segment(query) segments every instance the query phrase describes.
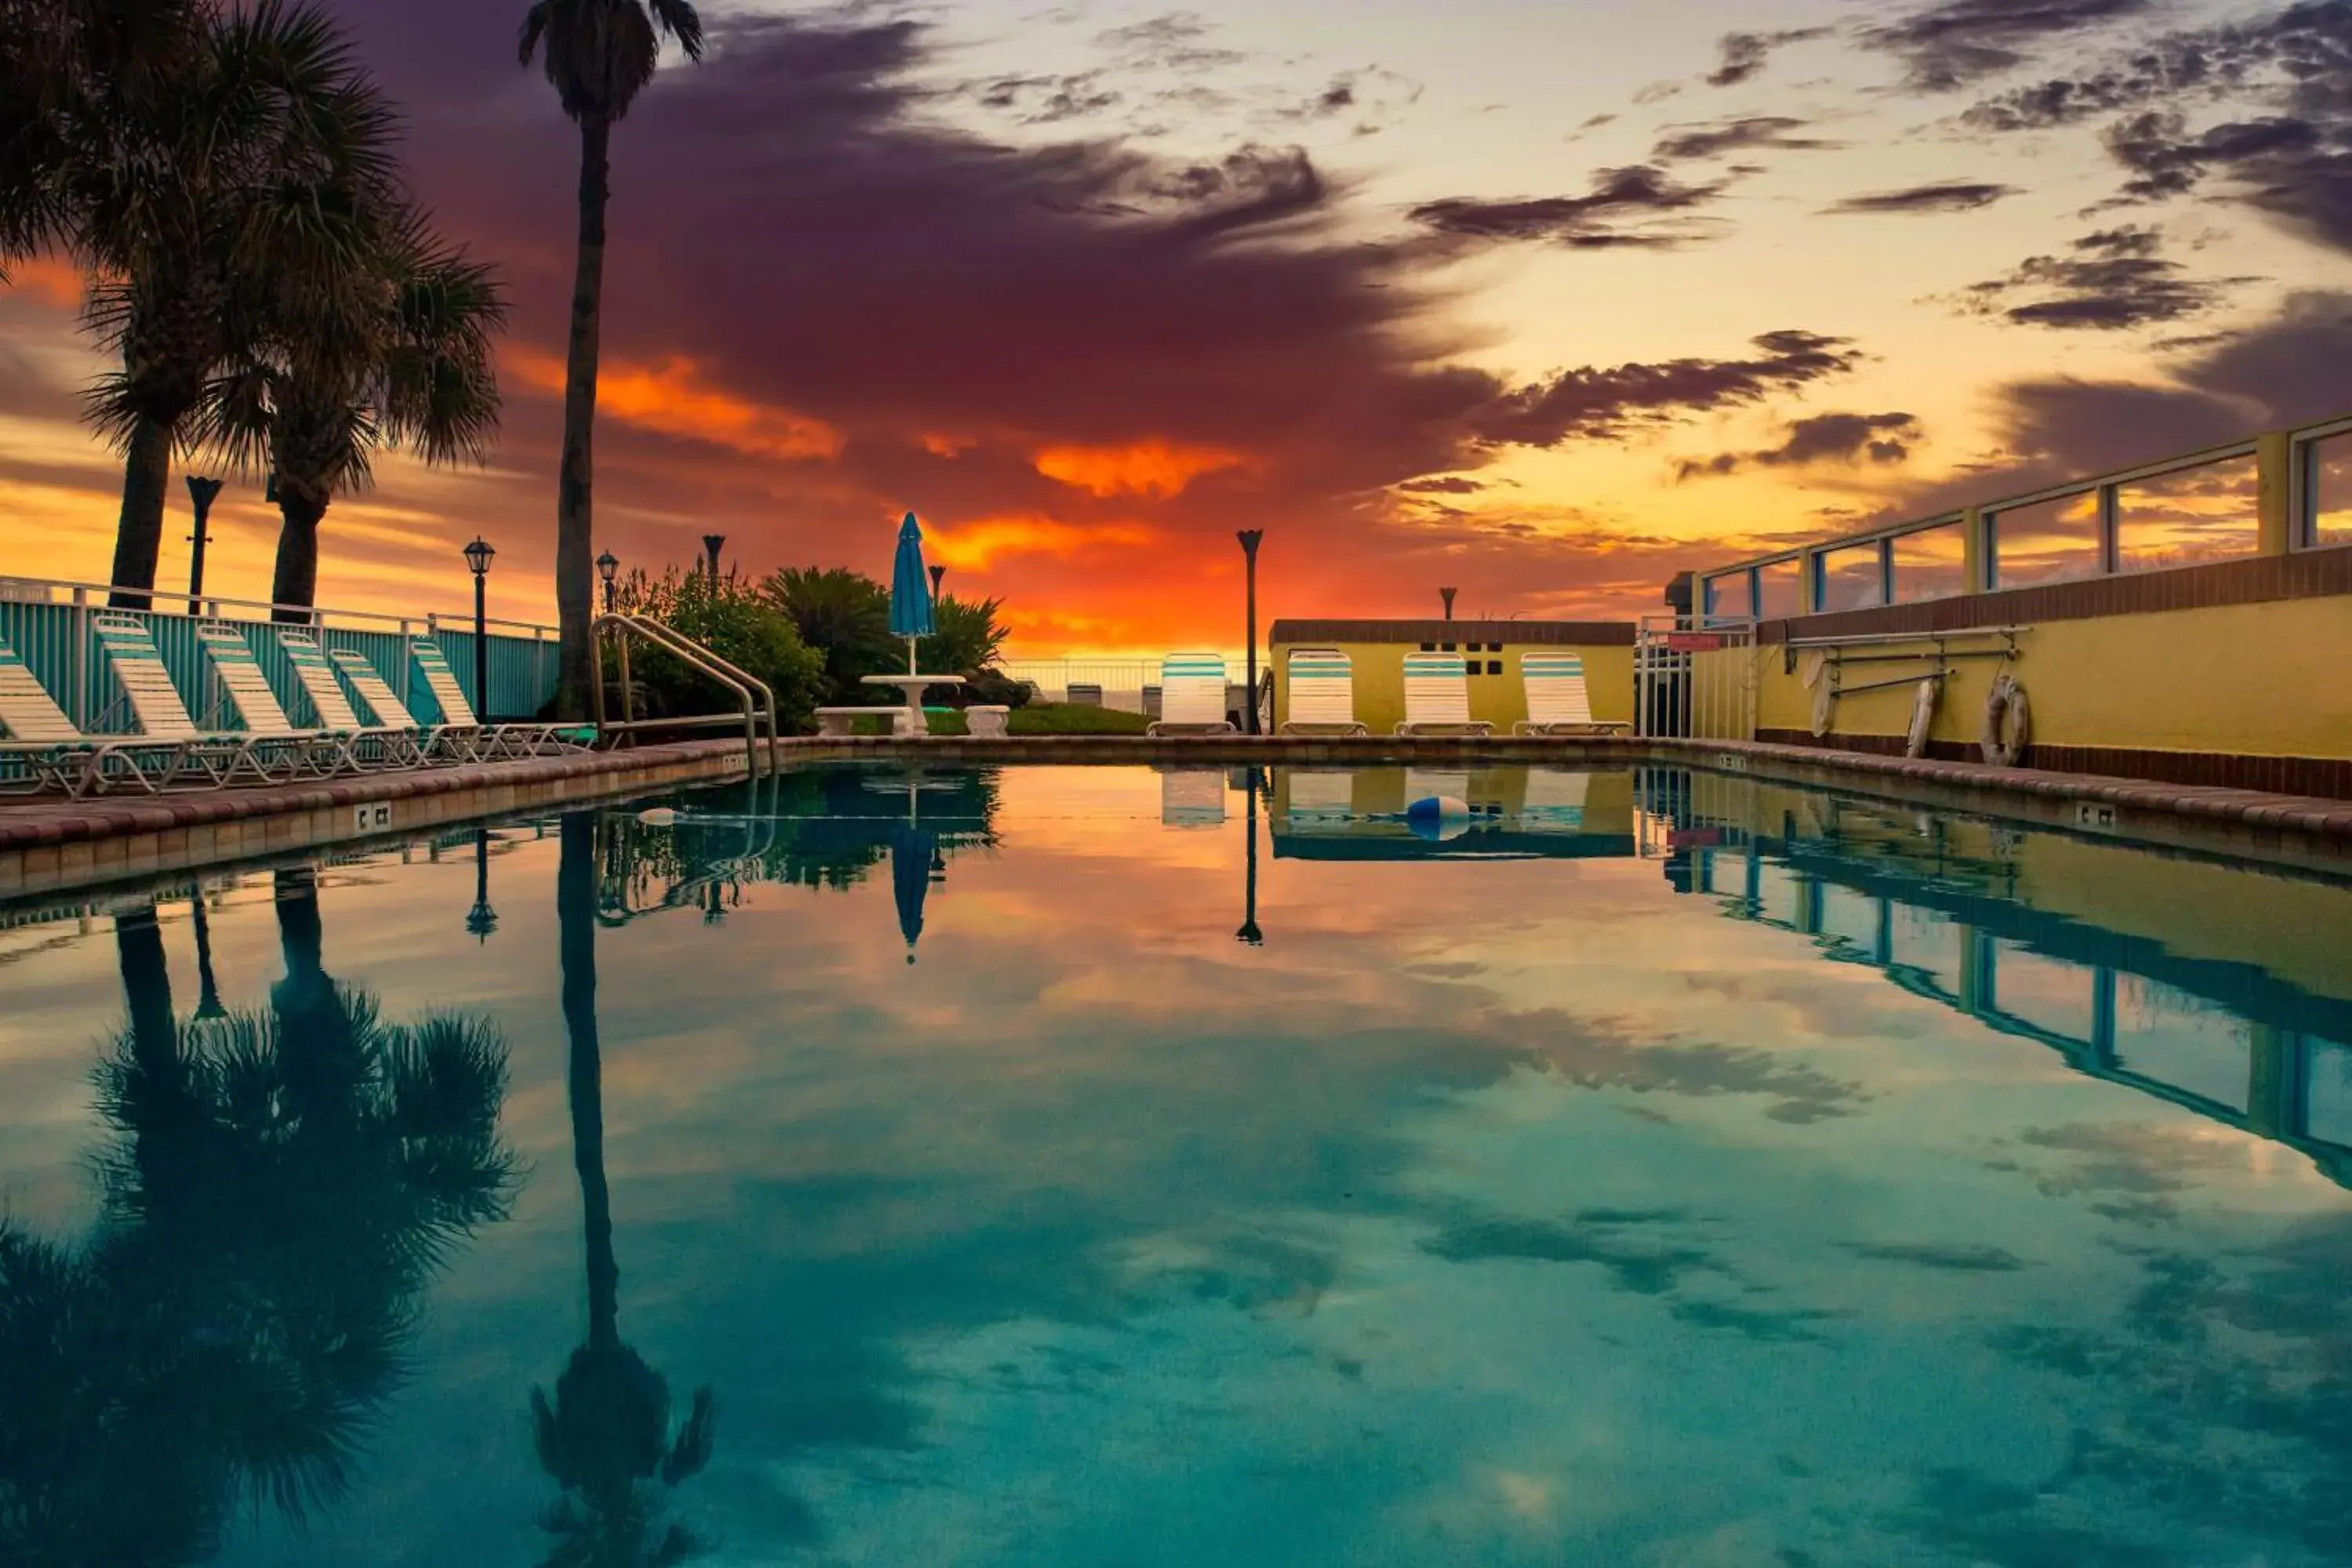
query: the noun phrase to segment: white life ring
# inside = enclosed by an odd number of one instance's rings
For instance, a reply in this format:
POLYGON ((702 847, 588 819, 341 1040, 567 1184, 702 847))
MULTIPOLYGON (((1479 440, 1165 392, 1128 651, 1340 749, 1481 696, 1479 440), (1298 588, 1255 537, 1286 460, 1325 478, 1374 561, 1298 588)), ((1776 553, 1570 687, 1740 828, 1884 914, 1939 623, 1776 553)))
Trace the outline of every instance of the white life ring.
POLYGON ((1837 693, 1833 682, 1824 679, 1816 687, 1811 712, 1811 733, 1817 739, 1826 738, 1831 732, 1834 714, 1837 693))
POLYGON ((1906 744, 1906 757, 1918 760, 1926 755, 1930 732, 1944 679, 1937 674, 1923 679, 1916 689, 1906 744))
POLYGON ((2030 709, 2025 690, 2006 668, 1994 678, 1987 700, 1980 749, 1984 762, 1996 766, 2014 766, 2022 756, 2031 741, 2030 709))

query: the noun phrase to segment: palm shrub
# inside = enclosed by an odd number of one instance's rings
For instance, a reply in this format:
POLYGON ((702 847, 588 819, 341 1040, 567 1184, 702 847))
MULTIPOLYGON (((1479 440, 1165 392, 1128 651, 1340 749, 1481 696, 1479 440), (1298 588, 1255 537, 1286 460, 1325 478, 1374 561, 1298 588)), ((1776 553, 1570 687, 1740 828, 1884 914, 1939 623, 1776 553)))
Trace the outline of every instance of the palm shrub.
POLYGON ((898 672, 904 668, 904 643, 889 632, 888 592, 879 584, 852 570, 808 568, 775 571, 760 586, 761 595, 790 618, 803 643, 823 654, 827 701, 837 704, 896 702, 896 692, 863 686, 865 676, 898 672))
MULTIPOLYGON (((670 567, 657 580, 637 573, 622 588, 623 607, 656 618, 767 683, 775 694, 780 725, 793 730, 807 729, 825 691, 824 659, 803 641, 792 620, 761 592, 731 574, 713 584, 707 574, 670 567)), ((648 717, 676 717, 709 712, 734 700, 731 694, 671 655, 640 643, 631 644, 631 677, 640 708, 648 717)))

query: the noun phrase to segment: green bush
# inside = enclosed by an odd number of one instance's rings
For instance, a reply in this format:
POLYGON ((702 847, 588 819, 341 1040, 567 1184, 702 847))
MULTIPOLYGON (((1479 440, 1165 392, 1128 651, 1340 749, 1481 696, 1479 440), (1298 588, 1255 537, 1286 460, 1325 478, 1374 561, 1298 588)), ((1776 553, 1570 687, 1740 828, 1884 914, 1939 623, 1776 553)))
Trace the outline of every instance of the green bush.
POLYGON ((1008 719, 1008 731, 1014 735, 1143 735, 1150 721, 1145 715, 1114 709, 1063 703, 1035 703, 1013 712, 1008 719))
MULTIPOLYGON (((825 660, 802 639, 793 622, 761 593, 730 574, 713 584, 706 574, 670 568, 657 580, 637 573, 622 589, 622 606, 656 618, 770 685, 774 692, 780 726, 790 731, 812 728, 814 709, 824 695, 825 660)), ((631 673, 640 717, 683 717, 728 711, 737 700, 731 691, 673 656, 632 638, 630 649, 631 673)), ((608 665, 608 680, 618 673, 608 665)))

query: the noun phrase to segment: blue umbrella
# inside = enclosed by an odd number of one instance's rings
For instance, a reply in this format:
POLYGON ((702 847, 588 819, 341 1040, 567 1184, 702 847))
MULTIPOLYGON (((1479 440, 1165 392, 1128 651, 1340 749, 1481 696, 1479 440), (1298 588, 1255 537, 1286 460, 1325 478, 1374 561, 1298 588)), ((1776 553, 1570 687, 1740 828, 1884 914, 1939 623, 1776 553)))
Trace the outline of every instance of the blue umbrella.
POLYGON ((916 517, 910 510, 904 519, 898 541, 890 600, 889 628, 893 635, 908 639, 908 674, 917 674, 916 638, 936 633, 931 591, 921 549, 922 534, 916 517))

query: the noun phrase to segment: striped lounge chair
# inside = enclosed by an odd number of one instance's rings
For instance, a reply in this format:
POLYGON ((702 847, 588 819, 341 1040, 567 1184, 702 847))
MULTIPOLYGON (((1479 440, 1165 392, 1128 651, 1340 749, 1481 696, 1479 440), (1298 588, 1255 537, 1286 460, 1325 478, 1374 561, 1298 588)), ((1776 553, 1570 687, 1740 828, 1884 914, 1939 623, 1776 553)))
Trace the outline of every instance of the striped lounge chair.
POLYGON ((1402 738, 1432 734, 1482 737, 1493 734, 1493 723, 1470 717, 1466 665, 1459 654, 1417 651, 1406 654, 1403 666, 1406 716, 1394 731, 1402 738))
POLYGON ((1224 660, 1215 654, 1184 654, 1169 656, 1162 667, 1162 711, 1160 719, 1148 727, 1148 735, 1228 735, 1237 732, 1226 710, 1227 680, 1224 660))
POLYGON ((1280 728, 1283 734, 1360 736, 1369 732, 1354 713, 1351 659, 1339 649, 1293 649, 1287 657, 1287 717, 1280 728))
POLYGON ((152 794, 178 775, 186 747, 176 740, 85 735, 52 698, 23 659, 5 639, 0 639, 0 790, 16 795, 59 789, 77 799, 121 786, 152 794))
POLYGON ((1523 655, 1520 665, 1529 718, 1515 726, 1515 734, 1538 736, 1591 735, 1631 731, 1630 722, 1596 721, 1592 715, 1582 659, 1577 653, 1528 653, 1523 655))
POLYGON ((296 777, 309 768, 311 747, 308 740, 203 729, 195 723, 178 690, 143 618, 116 612, 97 616, 91 623, 94 637, 144 737, 179 745, 179 763, 165 783, 193 773, 211 785, 229 785, 249 773, 257 782, 274 783, 296 777))

